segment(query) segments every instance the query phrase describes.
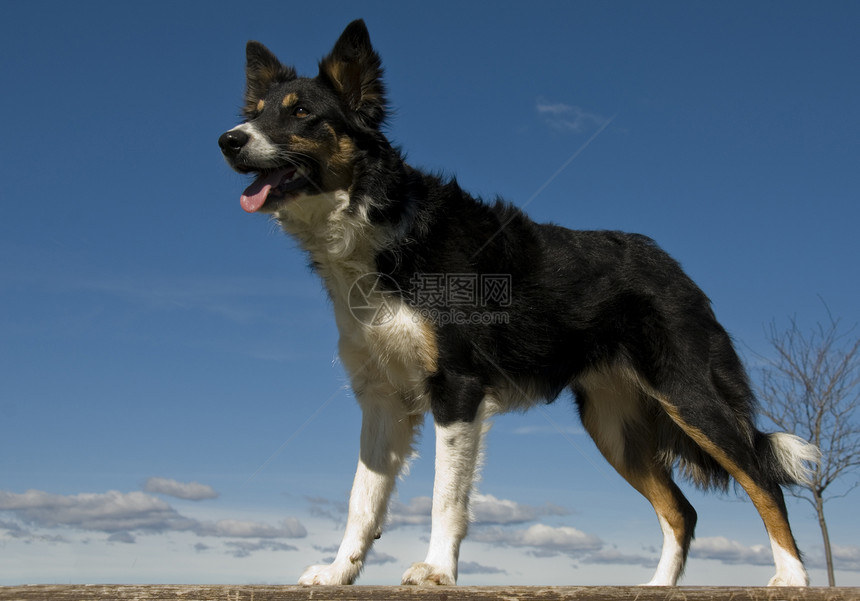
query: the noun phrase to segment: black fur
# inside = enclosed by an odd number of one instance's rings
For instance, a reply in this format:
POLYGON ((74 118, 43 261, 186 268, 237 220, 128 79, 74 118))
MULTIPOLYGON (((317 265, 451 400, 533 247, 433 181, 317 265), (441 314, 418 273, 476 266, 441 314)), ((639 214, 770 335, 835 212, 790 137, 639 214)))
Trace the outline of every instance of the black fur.
MULTIPOLYGON (((243 132, 226 132, 220 142, 230 163, 240 171, 264 174, 300 163, 316 170, 300 194, 330 193, 342 186, 350 195, 346 212, 359 222, 363 214, 378 235, 367 270, 385 274, 391 293, 400 295, 417 313, 426 314, 438 307, 423 295, 416 278, 422 274, 506 275, 510 296, 454 309, 463 319, 447 323, 432 322, 436 367, 423 384, 435 422, 444 425, 474 420, 487 394, 505 394, 512 409, 538 402, 552 402, 567 390, 572 392, 585 422, 600 391, 591 389, 589 375, 603 372, 632 383, 636 392, 623 398, 635 405, 624 424, 624 456, 614 466, 636 486, 638 474, 659 474, 676 469, 702 487, 726 488, 731 475, 751 479, 758 492, 785 512, 779 485, 797 483, 784 459, 776 455, 777 440, 755 428, 755 401, 742 364, 725 329, 717 322, 708 299, 676 262, 646 236, 612 231, 575 231, 557 225, 536 223, 505 201, 485 202, 464 192, 456 182, 412 168, 381 131, 387 110, 381 63, 361 20, 349 25, 329 55, 322 59, 317 78, 300 78, 260 44, 249 42, 245 115, 252 129, 285 154, 281 165, 256 166, 243 132), (334 141, 349 152, 335 162, 344 174, 328 181, 324 175, 333 169, 334 141), (472 319, 482 312, 505 313, 507 320, 484 324, 472 319)), ((696 520, 695 512, 671 480, 666 486, 682 519, 682 545, 686 553, 696 520)), ((294 200, 288 194, 285 199, 267 200, 264 210, 275 213, 294 200)), ((597 442, 609 457, 613 442, 597 442)), ((322 276, 331 276, 316 258, 322 276)))

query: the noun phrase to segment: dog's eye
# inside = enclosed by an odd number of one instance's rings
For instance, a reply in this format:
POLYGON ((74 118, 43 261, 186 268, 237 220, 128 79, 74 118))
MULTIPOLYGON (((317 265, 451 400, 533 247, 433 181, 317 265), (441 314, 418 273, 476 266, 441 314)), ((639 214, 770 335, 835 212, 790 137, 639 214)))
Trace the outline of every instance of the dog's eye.
POLYGON ((294 109, 292 114, 296 117, 301 118, 309 117, 310 113, 306 108, 299 106, 294 109))

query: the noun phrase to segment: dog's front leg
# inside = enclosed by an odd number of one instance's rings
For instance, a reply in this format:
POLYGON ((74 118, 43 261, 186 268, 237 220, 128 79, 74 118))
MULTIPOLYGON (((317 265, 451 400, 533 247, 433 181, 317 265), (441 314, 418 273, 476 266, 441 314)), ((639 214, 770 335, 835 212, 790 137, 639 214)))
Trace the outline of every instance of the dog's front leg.
POLYGON ((480 410, 477 417, 471 422, 458 422, 442 425, 437 423, 435 428, 436 436, 435 480, 433 493, 431 537, 428 554, 424 562, 413 564, 402 577, 402 584, 423 586, 456 584, 458 560, 460 545, 468 530, 469 516, 469 501, 481 452, 484 429, 482 414, 480 410))
POLYGON ((360 573, 367 553, 380 532, 386 515, 388 503, 396 478, 411 451, 415 433, 421 422, 421 417, 391 411, 389 407, 364 404, 363 411, 359 461, 350 497, 346 530, 334 562, 327 566, 312 566, 306 569, 298 583, 304 585, 337 585, 352 584, 360 573))

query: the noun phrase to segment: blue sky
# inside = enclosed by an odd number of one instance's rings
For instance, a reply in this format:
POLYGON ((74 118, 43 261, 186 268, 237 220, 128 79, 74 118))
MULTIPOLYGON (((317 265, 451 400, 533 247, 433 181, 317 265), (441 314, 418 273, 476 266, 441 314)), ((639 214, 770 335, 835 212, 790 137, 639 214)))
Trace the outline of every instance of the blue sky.
MULTIPOLYGON (((325 295, 299 249, 262 217, 245 215, 238 202, 247 180, 226 168, 215 140, 236 122, 242 94, 245 41, 256 38, 308 75, 352 18, 364 17, 384 63, 394 113, 388 131, 414 164, 454 175, 471 192, 524 204, 532 217, 573 227, 620 229, 649 234, 680 261, 712 299, 718 316, 750 360, 768 352, 763 327, 795 315, 807 327, 825 316, 822 300, 848 324, 860 320, 857 268, 860 174, 860 79, 858 73, 860 6, 852 2, 470 3, 88 2, 31 2, 0 5, 3 136, 0 193, 0 584, 71 582, 295 582, 305 565, 334 556, 356 459, 359 415, 336 357, 336 332, 325 295)), ((649 580, 659 554, 660 530, 649 506, 612 471, 583 433, 567 399, 534 413, 497 418, 487 443, 488 457, 475 506, 476 523, 461 555, 461 584, 632 584, 649 580)), ((765 584, 773 572, 764 530, 751 504, 731 496, 704 496, 686 487, 701 516, 685 584, 765 584)), ((378 543, 361 583, 392 583, 426 552, 432 472, 433 430, 427 427, 418 458, 399 487, 388 532, 378 543)), ((855 495, 828 504, 840 584, 860 584, 860 536, 855 495)), ((808 558, 814 584, 825 584, 817 524, 806 505, 789 501, 796 535, 808 558)))

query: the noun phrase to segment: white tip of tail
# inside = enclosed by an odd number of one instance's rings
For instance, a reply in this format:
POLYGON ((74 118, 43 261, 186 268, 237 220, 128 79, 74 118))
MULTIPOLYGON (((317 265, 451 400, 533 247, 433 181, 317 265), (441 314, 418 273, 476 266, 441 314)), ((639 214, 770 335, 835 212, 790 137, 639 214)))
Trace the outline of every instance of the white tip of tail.
POLYGON ((788 475, 799 484, 809 486, 811 482, 813 466, 819 462, 821 454, 818 448, 798 436, 782 432, 770 434, 770 439, 773 450, 778 461, 788 475))

